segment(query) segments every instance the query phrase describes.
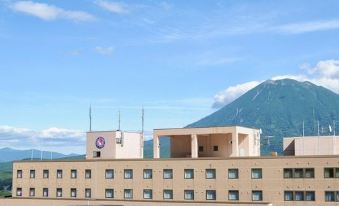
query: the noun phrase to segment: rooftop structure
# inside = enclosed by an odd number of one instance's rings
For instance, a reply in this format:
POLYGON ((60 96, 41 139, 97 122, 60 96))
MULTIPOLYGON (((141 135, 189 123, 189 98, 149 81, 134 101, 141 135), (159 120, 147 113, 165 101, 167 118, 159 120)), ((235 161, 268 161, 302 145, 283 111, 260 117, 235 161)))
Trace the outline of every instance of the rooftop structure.
POLYGON ((170 137, 171 147, 171 158, 190 157, 194 158, 205 157, 219 157, 223 158, 245 156, 260 156, 260 134, 258 129, 247 128, 236 126, 229 127, 220 127, 198 128, 186 128, 164 129, 155 129, 153 135, 154 158, 160 158, 160 143, 159 138, 164 137, 170 137))
POLYGON ((296 156, 303 155, 339 155, 339 136, 308 136, 306 137, 292 137, 284 138, 283 143, 284 156, 285 155, 292 155, 296 156))

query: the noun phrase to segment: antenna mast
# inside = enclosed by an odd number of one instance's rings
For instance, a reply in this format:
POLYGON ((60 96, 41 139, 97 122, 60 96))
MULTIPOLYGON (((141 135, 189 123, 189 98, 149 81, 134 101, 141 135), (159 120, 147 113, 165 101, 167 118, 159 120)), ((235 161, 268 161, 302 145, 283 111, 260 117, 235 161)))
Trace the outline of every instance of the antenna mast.
POLYGON ((303 124, 302 127, 303 125, 303 129, 302 133, 303 137, 304 137, 304 122, 303 120, 303 124))
POLYGON ((91 133, 92 129, 92 108, 90 104, 89 111, 89 130, 91 133))
POLYGON ((120 110, 119 108, 118 115, 118 131, 120 131, 121 127, 121 115, 120 110))

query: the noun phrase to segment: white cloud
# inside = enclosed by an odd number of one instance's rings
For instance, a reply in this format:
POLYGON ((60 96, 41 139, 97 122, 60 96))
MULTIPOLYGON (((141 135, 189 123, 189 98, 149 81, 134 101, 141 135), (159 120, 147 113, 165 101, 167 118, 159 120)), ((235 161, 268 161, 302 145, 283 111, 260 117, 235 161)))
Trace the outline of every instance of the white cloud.
POLYGON ((34 130, 26 128, 21 128, 4 125, 0 125, 0 147, 13 147, 23 149, 30 149, 34 148, 44 150, 52 150, 57 151, 61 150, 61 152, 67 153, 83 151, 85 144, 85 133, 81 131, 69 129, 59 128, 54 127, 46 129, 40 130, 34 130), (73 146, 73 150, 68 150, 68 148, 72 148, 73 146), (18 144, 13 145, 16 141, 18 144))
POLYGON ((338 29, 339 27, 339 20, 336 19, 334 20, 314 21, 310 22, 293 23, 282 25, 275 27, 273 27, 273 30, 277 30, 276 31, 288 34, 299 34, 308 32, 323 31, 323 30, 338 29))
MULTIPOLYGON (((339 60, 324 60, 318 62, 313 68, 308 64, 302 64, 300 68, 305 73, 298 75, 281 75, 272 77, 271 80, 279 80, 288 78, 293 79, 299 81, 309 81, 317 85, 323 86, 339 94, 339 60)), ((231 86, 222 91, 218 93, 214 96, 214 102, 212 106, 214 108, 219 108, 233 101, 251 89, 255 87, 260 84, 264 80, 260 80, 256 81, 252 81, 241 84, 235 85, 236 86, 231 86)))
POLYGON ((108 55, 112 54, 114 50, 113 47, 105 47, 97 46, 96 48, 95 46, 95 51, 100 54, 103 55, 108 55))
POLYGON ((113 2, 102 0, 98 0, 100 1, 96 1, 96 4, 102 8, 112 13, 120 14, 127 13, 128 13, 128 10, 126 5, 122 3, 117 2, 113 2))
POLYGON ((61 8, 51 5, 43 3, 39 3, 31 1, 18 1, 11 5, 11 8, 15 11, 23 13, 34 16, 47 21, 50 21, 58 19, 67 19, 75 21, 91 21, 95 19, 95 17, 88 13, 83 11, 65 10, 61 8))
POLYGON ((252 82, 247 82, 242 84, 234 85, 236 86, 231 86, 222 91, 218 93, 214 96, 214 102, 212 107, 214 108, 218 108, 231 102, 237 98, 251 89, 255 87, 261 83, 263 81, 250 81, 252 82))

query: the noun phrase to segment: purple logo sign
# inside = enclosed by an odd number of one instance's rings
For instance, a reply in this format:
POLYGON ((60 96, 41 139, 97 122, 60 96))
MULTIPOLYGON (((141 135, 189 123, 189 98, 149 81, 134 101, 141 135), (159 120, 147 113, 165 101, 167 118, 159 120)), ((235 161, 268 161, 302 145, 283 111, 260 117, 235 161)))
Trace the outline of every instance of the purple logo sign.
POLYGON ((96 146, 98 149, 102 149, 105 145, 105 139, 102 137, 98 137, 96 140, 96 146))

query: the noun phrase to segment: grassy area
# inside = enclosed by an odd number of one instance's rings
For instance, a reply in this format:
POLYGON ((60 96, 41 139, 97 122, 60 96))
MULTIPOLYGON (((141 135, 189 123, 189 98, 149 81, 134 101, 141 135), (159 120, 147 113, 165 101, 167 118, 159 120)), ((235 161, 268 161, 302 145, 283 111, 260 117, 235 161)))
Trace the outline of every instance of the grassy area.
POLYGON ((7 196, 11 195, 11 193, 6 191, 3 191, 3 188, 6 186, 11 186, 12 184, 12 162, 2 162, 4 163, 0 163, 0 197, 7 196))

